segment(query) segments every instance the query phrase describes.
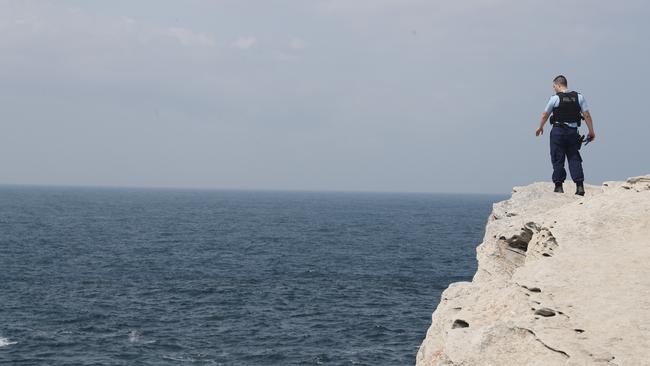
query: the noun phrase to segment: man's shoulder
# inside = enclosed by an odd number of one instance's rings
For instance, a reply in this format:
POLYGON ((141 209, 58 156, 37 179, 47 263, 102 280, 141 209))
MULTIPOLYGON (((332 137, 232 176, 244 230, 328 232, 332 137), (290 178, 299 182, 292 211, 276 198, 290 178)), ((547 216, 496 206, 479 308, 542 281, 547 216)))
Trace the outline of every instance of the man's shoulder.
MULTIPOLYGON (((578 99, 581 100, 585 99, 584 95, 580 92, 579 91, 571 90, 572 91, 567 91, 566 94, 571 94, 575 93, 576 96, 577 94, 578 99)), ((558 97, 557 96, 559 93, 554 96, 558 97)))

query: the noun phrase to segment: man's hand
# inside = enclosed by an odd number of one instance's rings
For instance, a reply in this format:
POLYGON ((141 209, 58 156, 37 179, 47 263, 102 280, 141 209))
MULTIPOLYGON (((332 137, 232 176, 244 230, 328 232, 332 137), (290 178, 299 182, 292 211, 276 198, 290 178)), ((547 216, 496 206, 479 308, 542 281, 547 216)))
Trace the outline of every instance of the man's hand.
POLYGON ((551 114, 545 111, 544 111, 541 116, 540 123, 539 121, 539 126, 535 133, 537 137, 543 134, 543 129, 546 122, 550 115, 551 114))
POLYGON ((593 131, 589 131, 588 135, 587 136, 590 141, 593 141, 594 140, 596 136, 594 132, 593 131))
POLYGON ((589 131, 587 136, 589 140, 594 140, 595 138, 595 134, 593 126, 593 123, 591 115, 589 111, 585 111, 583 114, 586 123, 589 131))

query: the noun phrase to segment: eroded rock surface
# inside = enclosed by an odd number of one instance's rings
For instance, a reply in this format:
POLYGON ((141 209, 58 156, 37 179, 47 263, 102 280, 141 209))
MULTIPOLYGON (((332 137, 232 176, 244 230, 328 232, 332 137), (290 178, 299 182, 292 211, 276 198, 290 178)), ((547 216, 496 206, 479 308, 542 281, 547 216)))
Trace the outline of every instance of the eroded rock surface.
POLYGON ((540 183, 514 188, 512 198, 495 204, 489 218, 483 243, 477 247, 478 269, 472 281, 453 283, 443 292, 441 301, 432 317, 432 323, 417 354, 417 366, 587 365, 632 366, 650 365, 650 175, 628 179, 624 182, 605 182, 602 187, 586 186, 587 192, 584 198, 573 194, 575 187, 565 184, 566 194, 553 193, 552 183, 540 183))

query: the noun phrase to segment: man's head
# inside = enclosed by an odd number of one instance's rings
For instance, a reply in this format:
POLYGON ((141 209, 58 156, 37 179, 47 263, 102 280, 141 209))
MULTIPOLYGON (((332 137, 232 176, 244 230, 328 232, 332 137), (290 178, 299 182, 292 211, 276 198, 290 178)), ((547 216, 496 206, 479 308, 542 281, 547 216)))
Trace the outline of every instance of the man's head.
POLYGON ((557 75, 553 80, 553 87, 556 93, 559 92, 566 90, 568 85, 566 77, 562 75, 557 75))

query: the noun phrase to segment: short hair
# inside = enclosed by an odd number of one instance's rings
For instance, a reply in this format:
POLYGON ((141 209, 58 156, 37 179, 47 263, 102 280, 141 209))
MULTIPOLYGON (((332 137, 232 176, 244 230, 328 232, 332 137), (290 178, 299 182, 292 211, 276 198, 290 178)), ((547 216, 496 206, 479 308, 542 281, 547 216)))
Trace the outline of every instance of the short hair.
POLYGON ((566 87, 568 84, 566 77, 562 75, 557 75, 553 80, 553 82, 566 87))

